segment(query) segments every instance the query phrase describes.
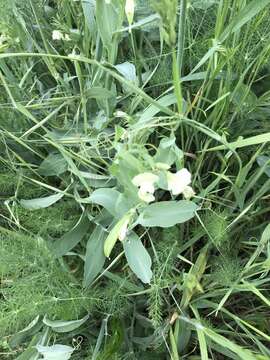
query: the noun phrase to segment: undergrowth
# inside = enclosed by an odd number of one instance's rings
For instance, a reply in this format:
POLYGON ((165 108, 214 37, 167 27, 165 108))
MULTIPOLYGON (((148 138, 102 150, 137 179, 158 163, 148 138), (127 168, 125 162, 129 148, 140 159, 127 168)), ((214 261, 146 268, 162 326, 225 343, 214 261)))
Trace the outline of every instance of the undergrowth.
POLYGON ((8 1, 0 0, 0 223, 0 359, 34 360, 40 358, 39 352, 53 350, 53 359, 89 359, 93 360, 130 359, 216 359, 266 360, 270 358, 269 309, 270 232, 269 228, 270 150, 269 145, 270 81, 270 43, 269 0, 187 1, 62 0, 8 1), (66 345, 71 353, 57 353, 56 344, 66 345))

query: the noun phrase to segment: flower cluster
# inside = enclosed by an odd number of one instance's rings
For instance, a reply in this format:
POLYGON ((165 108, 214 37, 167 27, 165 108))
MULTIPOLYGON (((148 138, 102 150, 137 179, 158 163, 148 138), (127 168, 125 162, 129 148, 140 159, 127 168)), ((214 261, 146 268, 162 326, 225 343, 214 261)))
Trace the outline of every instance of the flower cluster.
MULTIPOLYGON (((188 200, 196 194, 190 185, 191 183, 191 174, 185 167, 177 172, 173 173, 169 171, 166 171, 167 190, 171 191, 171 194, 175 196, 181 194, 188 200)), ((150 172, 146 172, 138 175, 133 178, 132 183, 139 188, 138 193, 138 197, 143 201, 147 203, 155 201, 154 191, 158 188, 157 185, 160 177, 150 172)))

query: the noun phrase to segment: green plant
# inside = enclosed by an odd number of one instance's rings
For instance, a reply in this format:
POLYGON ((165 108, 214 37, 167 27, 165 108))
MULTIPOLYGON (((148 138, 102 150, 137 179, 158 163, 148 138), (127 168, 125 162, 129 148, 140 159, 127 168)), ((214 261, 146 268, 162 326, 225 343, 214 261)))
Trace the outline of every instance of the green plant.
POLYGON ((33 359, 51 352, 60 359, 133 359, 170 358, 176 360, 182 357, 193 359, 269 359, 269 224, 269 90, 268 72, 269 42, 269 0, 187 1, 130 1, 130 10, 135 5, 134 16, 125 12, 125 0, 45 1, 0 2, 5 9, 0 31, 0 167, 1 283, 0 349, 5 358, 33 359))

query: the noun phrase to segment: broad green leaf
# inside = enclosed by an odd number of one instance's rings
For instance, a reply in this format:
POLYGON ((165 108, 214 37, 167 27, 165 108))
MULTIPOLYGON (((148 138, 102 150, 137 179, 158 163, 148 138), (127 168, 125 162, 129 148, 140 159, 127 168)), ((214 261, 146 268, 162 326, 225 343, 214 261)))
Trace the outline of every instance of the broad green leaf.
POLYGON ((170 166, 177 161, 179 161, 183 158, 184 154, 183 154, 182 150, 179 149, 175 143, 175 137, 167 138, 169 137, 164 137, 160 142, 159 146, 156 153, 154 157, 154 161, 157 163, 165 163, 170 166))
POLYGON ((123 243, 126 258, 131 269, 136 275, 143 283, 150 283, 153 274, 151 268, 152 263, 151 258, 138 236, 133 232, 123 243))
POLYGON ((152 204, 146 207, 144 211, 140 215, 138 219, 138 223, 146 227, 170 227, 175 225, 178 223, 182 223, 187 221, 194 217, 195 213, 198 208, 196 204, 191 201, 185 200, 178 201, 164 201, 152 204))
POLYGON ((56 257, 60 257, 64 255, 75 247, 82 239, 86 234, 89 229, 90 224, 88 219, 87 216, 82 216, 78 223, 70 231, 63 235, 60 239, 56 240, 55 241, 51 246, 52 253, 53 252, 56 256, 56 257))
POLYGON ((104 245, 104 253, 106 257, 109 257, 113 248, 115 245, 119 236, 123 226, 128 222, 131 217, 131 213, 128 213, 122 217, 116 224, 112 229, 106 239, 104 245))
POLYGON ((102 206, 107 210, 114 216, 117 216, 117 210, 115 206, 118 198, 120 194, 119 192, 113 189, 107 188, 96 189, 90 196, 89 199, 92 203, 97 204, 102 206))
POLYGON ((104 0, 97 0, 96 3, 96 19, 99 32, 104 46, 109 50, 111 49, 113 37, 113 33, 121 26, 123 15, 123 10, 122 3, 117 0, 112 0, 108 1, 104 0))
POLYGON ((52 205, 61 199, 64 195, 63 193, 57 193, 57 194, 41 198, 37 198, 29 200, 23 199, 22 199, 19 201, 20 205, 26 209, 32 210, 43 209, 41 208, 46 208, 52 205))
POLYGON ((27 327, 17 333, 13 335, 9 341, 9 345, 13 348, 17 347, 19 345, 23 342, 30 336, 32 336, 39 331, 42 326, 42 324, 39 320, 39 314, 27 327))
POLYGON ((73 331, 78 328, 83 324, 89 319, 89 315, 87 315, 83 318, 78 320, 67 321, 55 320, 53 321, 49 319, 45 316, 43 320, 43 323, 54 331, 58 333, 64 333, 73 331))
POLYGON ((43 360, 69 360, 74 350, 72 347, 64 345, 56 344, 52 346, 47 346, 37 345, 36 348, 41 355, 43 355, 43 360))
POLYGON ((67 170, 68 166, 67 162, 66 161, 61 154, 57 154, 53 153, 48 155, 40 165, 38 169, 39 174, 46 176, 57 176, 63 173, 67 170))
POLYGON ((99 274, 102 269, 105 262, 106 258, 104 254, 104 243, 107 236, 106 231, 102 227, 98 225, 92 233, 87 243, 84 268, 84 273, 83 286, 86 287, 90 285, 98 274, 99 274))
POLYGON ((94 36, 96 30, 95 15, 95 0, 82 0, 82 7, 87 26, 90 32, 90 37, 94 36))

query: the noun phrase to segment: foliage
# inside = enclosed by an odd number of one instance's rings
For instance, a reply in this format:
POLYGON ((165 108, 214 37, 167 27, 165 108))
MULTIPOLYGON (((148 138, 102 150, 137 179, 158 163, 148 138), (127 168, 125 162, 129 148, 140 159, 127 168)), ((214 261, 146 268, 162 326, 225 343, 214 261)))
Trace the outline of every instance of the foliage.
POLYGON ((269 359, 269 275, 270 265, 269 190, 270 186, 269 73, 269 0, 187 1, 129 1, 130 8, 136 7, 133 22, 125 17, 125 0, 49 1, 0 1, 2 19, 0 29, 0 248, 0 354, 5 359, 36 359, 41 355, 46 359, 174 359, 269 359))

